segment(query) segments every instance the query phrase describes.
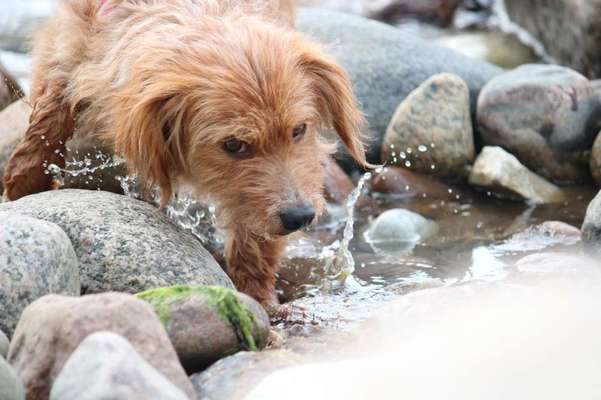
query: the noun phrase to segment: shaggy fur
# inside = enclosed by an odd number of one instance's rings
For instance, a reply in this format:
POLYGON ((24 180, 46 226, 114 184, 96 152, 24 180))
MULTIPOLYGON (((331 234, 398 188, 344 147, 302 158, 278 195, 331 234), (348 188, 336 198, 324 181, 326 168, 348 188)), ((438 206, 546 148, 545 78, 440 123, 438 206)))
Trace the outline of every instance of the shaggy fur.
POLYGON ((364 120, 358 108, 347 75, 323 50, 292 29, 292 5, 286 0, 65 0, 52 20, 38 35, 34 47, 35 66, 31 98, 33 110, 27 135, 14 153, 5 172, 5 197, 11 200, 51 188, 51 177, 43 172, 47 163, 64 164, 65 142, 75 134, 94 135, 112 145, 147 189, 157 185, 162 191, 162 205, 166 204, 175 190, 183 185, 218 204, 220 223, 229 235, 226 250, 227 271, 239 290, 267 305, 276 305, 275 276, 287 238, 280 216, 281 210, 298 203, 312 204, 319 214, 323 208, 322 183, 322 162, 333 149, 320 134, 322 129, 333 128, 359 164, 366 165, 360 133, 364 120), (226 152, 225 144, 233 138, 247 150, 241 154, 226 152), (294 135, 303 124, 308 126, 305 135, 294 135))

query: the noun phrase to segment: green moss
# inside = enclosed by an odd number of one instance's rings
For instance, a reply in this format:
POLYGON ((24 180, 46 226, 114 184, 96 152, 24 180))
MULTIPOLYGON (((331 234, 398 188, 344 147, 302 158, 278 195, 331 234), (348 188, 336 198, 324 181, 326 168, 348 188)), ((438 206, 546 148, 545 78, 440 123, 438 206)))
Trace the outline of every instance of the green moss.
POLYGON ((227 288, 215 286, 197 286, 179 285, 166 288, 160 288, 148 290, 137 294, 136 296, 152 305, 159 317, 163 325, 167 327, 171 317, 171 305, 176 302, 194 296, 202 296, 210 305, 214 306, 221 318, 226 322, 232 325, 235 331, 243 350, 257 351, 258 348, 253 336, 253 327, 258 333, 259 331, 257 322, 253 314, 246 305, 242 303, 235 292, 227 288))

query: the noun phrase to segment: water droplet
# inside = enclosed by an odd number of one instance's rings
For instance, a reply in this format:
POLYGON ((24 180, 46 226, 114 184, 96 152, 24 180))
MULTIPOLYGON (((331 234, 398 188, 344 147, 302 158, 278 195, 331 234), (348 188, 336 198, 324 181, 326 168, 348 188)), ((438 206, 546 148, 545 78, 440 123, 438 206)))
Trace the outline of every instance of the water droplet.
POLYGON ((409 168, 410 166, 411 168, 411 164, 412 165, 410 161, 406 161, 405 164, 405 166, 409 168))
POLYGON ((430 168, 432 169, 430 170, 435 170, 436 168, 435 164, 431 164, 430 168))
POLYGON ((407 154, 405 152, 401 152, 399 155, 401 159, 405 159, 407 158, 407 154))
POLYGON ((427 151, 428 150, 427 146, 426 146, 422 144, 418 146, 418 151, 422 152, 422 153, 427 151))

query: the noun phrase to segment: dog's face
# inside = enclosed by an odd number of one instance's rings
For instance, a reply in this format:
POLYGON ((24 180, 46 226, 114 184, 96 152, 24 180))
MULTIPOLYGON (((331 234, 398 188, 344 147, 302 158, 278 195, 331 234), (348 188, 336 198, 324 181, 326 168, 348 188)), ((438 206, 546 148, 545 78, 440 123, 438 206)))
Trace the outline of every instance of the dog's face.
POLYGON ((269 237, 291 233, 309 224, 321 213, 324 203, 322 193, 323 161, 334 149, 320 134, 321 129, 333 128, 359 163, 366 165, 360 134, 364 119, 357 106, 348 77, 336 63, 297 33, 251 24, 233 31, 232 38, 226 33, 220 48, 198 50, 195 57, 174 54, 175 59, 161 64, 162 69, 140 71, 131 93, 143 106, 131 113, 131 106, 122 108, 130 111, 123 121, 123 143, 118 135, 116 145, 136 171, 150 183, 160 185, 165 195, 170 196, 172 181, 179 180, 217 202, 222 223, 227 230, 240 229, 260 237, 269 237), (167 72, 170 64, 174 71, 167 72))

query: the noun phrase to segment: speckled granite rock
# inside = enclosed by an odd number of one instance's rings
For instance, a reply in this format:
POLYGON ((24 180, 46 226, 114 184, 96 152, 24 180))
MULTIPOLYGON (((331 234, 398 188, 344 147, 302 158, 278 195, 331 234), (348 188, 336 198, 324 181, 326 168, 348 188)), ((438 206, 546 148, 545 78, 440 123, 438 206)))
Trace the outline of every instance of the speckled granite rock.
POLYGON ((0 357, 0 399, 5 400, 25 400, 25 392, 21 383, 12 367, 5 361, 3 357, 0 357))
POLYGON ((48 295, 32 303, 24 312, 15 332, 9 351, 8 360, 13 366, 24 384, 28 399, 33 400, 47 399, 54 382, 70 356, 85 338, 91 334, 101 331, 110 331, 125 337, 139 354, 152 366, 192 399, 194 392, 160 321, 151 306, 131 295, 119 293, 107 293, 76 298, 54 295, 48 295))
POLYGON ((199 284, 218 285, 233 288, 233 284, 217 263, 194 236, 180 229, 149 204, 124 196, 106 192, 78 190, 61 190, 46 192, 25 197, 13 202, 0 204, 0 211, 18 212, 55 223, 61 227, 70 237, 79 260, 83 293, 95 293, 109 291, 136 293, 147 289, 182 284, 199 284))
POLYGON ((89 336, 81 343, 68 360, 55 382, 50 393, 50 400, 100 400, 104 399, 117 400, 188 400, 187 396, 170 382, 141 356, 124 337, 110 332, 98 332, 89 336))
POLYGON ((9 340, 5 333, 1 330, 0 331, 0 357, 2 357, 6 358, 8 353, 9 344, 10 344, 9 340))
POLYGON ((399 105, 387 130, 382 147, 382 161, 389 165, 405 166, 415 172, 455 179, 468 176, 468 166, 475 159, 475 152, 470 109, 469 89, 465 82, 458 76, 451 74, 437 74, 426 81, 415 90, 399 105))
POLYGON ((56 293, 76 296, 80 295, 80 279, 78 267, 79 264, 70 240, 62 229, 55 224, 14 213, 0 211, 0 329, 11 336, 23 310, 36 299, 50 293, 56 293))
POLYGON ((267 345, 270 326, 269 317, 261 305, 248 296, 226 288, 206 286, 174 286, 176 287, 154 289, 138 294, 137 297, 151 303, 166 329, 181 362, 188 373, 198 372, 218 360, 241 350, 261 350, 267 345))

